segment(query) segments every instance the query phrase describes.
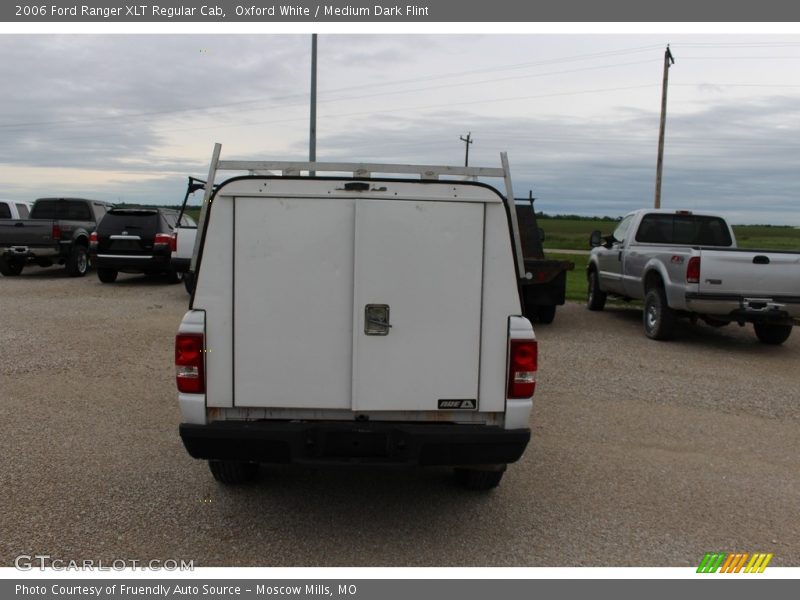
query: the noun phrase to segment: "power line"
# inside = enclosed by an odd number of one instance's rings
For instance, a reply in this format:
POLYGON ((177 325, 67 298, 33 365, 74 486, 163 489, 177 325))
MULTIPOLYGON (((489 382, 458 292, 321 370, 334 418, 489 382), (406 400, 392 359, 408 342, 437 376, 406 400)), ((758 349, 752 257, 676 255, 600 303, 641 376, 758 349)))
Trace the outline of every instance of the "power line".
MULTIPOLYGON (((485 99, 457 102, 450 102, 416 106, 399 107, 375 110, 357 111, 346 113, 330 113, 321 116, 329 119, 367 115, 382 115, 396 113, 407 113, 411 111, 427 110, 481 104, 490 104, 494 102, 507 102, 525 100, 531 100, 554 97, 571 96, 619 91, 625 91, 655 87, 656 83, 640 85, 582 90, 544 94, 485 99)), ((201 127, 167 128, 153 128, 151 131, 153 135, 175 132, 214 130, 226 128, 233 129, 259 125, 282 124, 293 122, 306 121, 307 117, 303 116, 289 119, 283 118, 264 121, 254 121, 232 125, 216 125, 201 127)), ((46 132, 49 140, 60 140, 92 139, 114 136, 118 133, 111 133, 107 134, 94 132, 90 134, 79 136, 55 136, 50 132, 46 132)))

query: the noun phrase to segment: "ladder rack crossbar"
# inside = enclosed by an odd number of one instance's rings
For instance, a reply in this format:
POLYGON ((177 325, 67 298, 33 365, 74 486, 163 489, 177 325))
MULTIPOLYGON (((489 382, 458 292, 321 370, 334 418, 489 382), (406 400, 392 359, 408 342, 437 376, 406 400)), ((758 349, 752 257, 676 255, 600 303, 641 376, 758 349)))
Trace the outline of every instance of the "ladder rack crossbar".
POLYGON ((275 171, 285 175, 297 175, 303 171, 314 172, 318 175, 322 172, 335 173, 350 173, 355 177, 369 177, 374 173, 416 175, 424 179, 438 179, 443 176, 480 177, 493 177, 502 178, 506 176, 502 168, 478 167, 461 167, 453 166, 367 163, 282 161, 256 161, 220 160, 217 165, 217 170, 232 170, 256 172, 275 171))
MULTIPOLYGON (((300 176, 304 171, 316 175, 322 172, 333 173, 350 173, 355 178, 370 178, 374 174, 418 175, 422 181, 441 181, 441 176, 500 178, 504 180, 512 235, 513 250, 516 256, 518 275, 520 279, 531 278, 530 274, 525 271, 508 161, 506 153, 501 153, 501 168, 398 164, 301 161, 266 161, 220 160, 221 144, 217 143, 214 147, 198 223, 198 231, 204 231, 210 201, 215 185, 216 171, 245 171, 251 174, 259 174, 269 172, 277 172, 284 176, 300 176)), ((201 240, 201 236, 197 235, 191 262, 191 272, 196 270, 201 240)))

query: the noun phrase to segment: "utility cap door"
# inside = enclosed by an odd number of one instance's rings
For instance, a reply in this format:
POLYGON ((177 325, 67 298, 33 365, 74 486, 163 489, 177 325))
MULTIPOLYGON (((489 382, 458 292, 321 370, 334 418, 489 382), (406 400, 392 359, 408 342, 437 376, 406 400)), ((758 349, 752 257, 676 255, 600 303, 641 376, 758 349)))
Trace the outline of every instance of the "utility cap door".
POLYGON ((353 409, 358 411, 377 410, 434 410, 455 405, 447 401, 459 401, 458 408, 477 407, 480 341, 484 220, 484 205, 480 203, 433 201, 366 200, 356 203, 355 282, 353 322, 353 409))

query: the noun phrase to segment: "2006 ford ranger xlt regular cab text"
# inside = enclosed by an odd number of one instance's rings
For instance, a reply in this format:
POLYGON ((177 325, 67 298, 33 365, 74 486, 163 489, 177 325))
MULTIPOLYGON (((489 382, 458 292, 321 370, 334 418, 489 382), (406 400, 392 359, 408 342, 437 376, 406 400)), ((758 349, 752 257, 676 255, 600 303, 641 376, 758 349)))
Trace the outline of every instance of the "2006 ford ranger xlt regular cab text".
POLYGON ((757 338, 765 344, 781 344, 790 336, 795 318, 800 317, 800 252, 738 249, 732 228, 722 217, 709 213, 645 209, 636 211, 624 217, 612 235, 603 238, 599 231, 593 231, 590 242, 593 247, 587 269, 588 292, 587 305, 590 310, 602 310, 608 295, 644 300, 643 325, 647 337, 661 340, 673 337, 676 317, 700 318, 713 327, 752 322, 757 338))
POLYGON ((182 420, 179 433, 190 456, 208 460, 213 477, 224 483, 238 483, 254 477, 259 463, 402 465, 443 465, 456 467, 456 478, 469 488, 488 489, 499 483, 507 464, 519 460, 530 438, 529 423, 537 366, 537 343, 530 322, 522 316, 512 218, 507 199, 491 186, 473 181, 439 180, 437 174, 504 177, 510 188, 507 166, 496 169, 317 163, 250 163, 218 160, 218 152, 207 181, 213 182, 216 169, 240 169, 258 173, 279 170, 279 175, 235 177, 207 189, 199 220, 198 243, 192 266, 196 288, 176 339, 176 374, 182 420), (413 173, 415 179, 375 178, 369 174, 413 173), (353 177, 321 177, 322 172, 353 172, 353 177), (300 169, 316 172, 316 176, 299 176, 300 169))

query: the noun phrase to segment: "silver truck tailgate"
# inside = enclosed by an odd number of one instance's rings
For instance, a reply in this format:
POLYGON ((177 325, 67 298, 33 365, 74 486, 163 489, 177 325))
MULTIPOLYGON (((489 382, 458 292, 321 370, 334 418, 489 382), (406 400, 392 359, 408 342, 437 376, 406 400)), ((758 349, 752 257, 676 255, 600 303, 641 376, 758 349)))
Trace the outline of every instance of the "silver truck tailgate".
POLYGON ((735 294, 746 297, 800 296, 800 253, 795 252, 746 250, 723 250, 701 249, 701 266, 699 288, 700 294, 735 294))

